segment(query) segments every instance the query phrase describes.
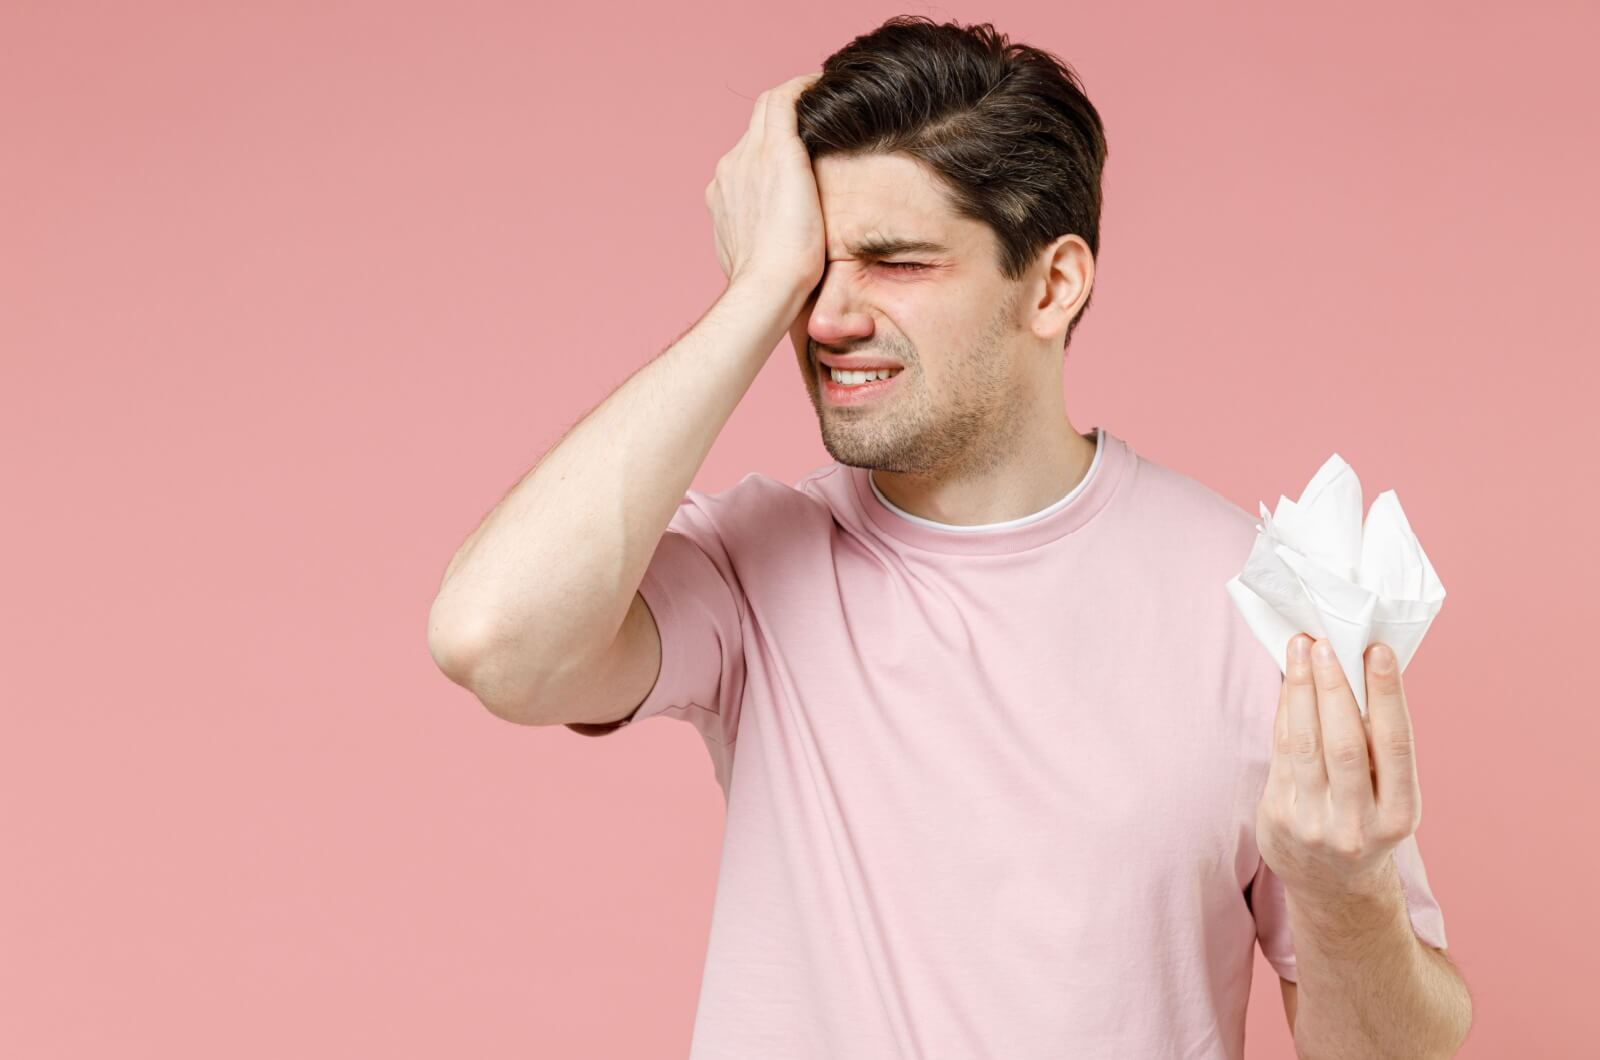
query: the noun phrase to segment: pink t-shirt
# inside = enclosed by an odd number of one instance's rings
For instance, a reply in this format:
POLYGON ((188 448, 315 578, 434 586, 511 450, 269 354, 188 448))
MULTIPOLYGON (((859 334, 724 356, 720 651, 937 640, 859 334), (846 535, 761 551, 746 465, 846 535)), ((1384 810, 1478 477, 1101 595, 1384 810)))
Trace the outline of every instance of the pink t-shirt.
MULTIPOLYGON (((1266 780, 1281 672, 1238 614, 1223 585, 1245 563, 1257 519, 1198 481, 1139 456, 1124 440, 1096 427, 1094 463, 1076 488, 1047 509, 1007 523, 961 528, 917 518, 890 505, 865 470, 831 462, 790 486, 753 472, 725 491, 685 495, 639 586, 660 630, 663 657, 657 683, 631 720, 660 715, 689 721, 702 735, 727 802, 723 852, 691 1051, 691 1060, 821 1058, 1241 1058, 1255 942, 1283 978, 1297 979, 1283 887, 1255 848, 1255 810, 1266 780)), ((1416 934, 1443 948, 1445 928, 1413 836, 1395 854, 1416 934)), ((617 730, 616 726, 571 726, 591 736, 617 730)))

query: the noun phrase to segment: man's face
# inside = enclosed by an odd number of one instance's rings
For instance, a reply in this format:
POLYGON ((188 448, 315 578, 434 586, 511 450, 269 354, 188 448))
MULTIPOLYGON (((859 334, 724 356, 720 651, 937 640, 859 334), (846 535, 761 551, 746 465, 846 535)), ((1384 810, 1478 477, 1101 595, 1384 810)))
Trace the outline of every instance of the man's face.
POLYGON ((827 260, 821 283, 791 327, 790 336, 829 454, 841 464, 898 472, 927 473, 955 470, 979 470, 998 457, 1038 402, 1042 378, 1028 363, 1027 333, 1016 318, 1023 287, 1000 276, 995 237, 986 225, 953 215, 933 177, 919 163, 901 154, 851 157, 825 156, 814 164, 826 232, 827 260), (852 360, 864 357, 904 366, 890 379, 858 390, 832 382, 824 359, 852 360), (934 244, 944 249, 895 249, 883 243, 905 240, 934 244))

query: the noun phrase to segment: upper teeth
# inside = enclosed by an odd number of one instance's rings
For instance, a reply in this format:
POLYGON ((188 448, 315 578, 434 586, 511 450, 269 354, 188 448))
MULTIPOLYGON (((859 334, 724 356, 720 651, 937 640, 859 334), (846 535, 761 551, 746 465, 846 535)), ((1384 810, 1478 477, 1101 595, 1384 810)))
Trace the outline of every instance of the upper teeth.
POLYGON ((878 379, 886 379, 895 373, 896 369, 878 369, 867 371, 845 371, 830 367, 830 373, 834 382, 845 385, 855 385, 878 379))

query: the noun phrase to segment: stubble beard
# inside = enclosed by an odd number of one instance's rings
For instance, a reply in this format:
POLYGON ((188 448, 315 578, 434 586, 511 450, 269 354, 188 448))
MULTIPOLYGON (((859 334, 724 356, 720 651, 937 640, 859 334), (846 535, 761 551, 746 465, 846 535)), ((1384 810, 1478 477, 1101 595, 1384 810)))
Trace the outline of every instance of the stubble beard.
POLYGON ((896 393, 859 407, 830 407, 822 401, 817 375, 808 377, 807 391, 819 422, 822 441, 831 458, 844 465, 889 472, 947 476, 974 475, 997 462, 1019 431, 1023 406, 1002 339, 1011 310, 1002 306, 970 350, 954 359, 949 369, 950 388, 943 410, 926 386, 915 358, 900 357, 893 345, 884 350, 906 365, 901 374, 914 373, 901 381, 896 393))

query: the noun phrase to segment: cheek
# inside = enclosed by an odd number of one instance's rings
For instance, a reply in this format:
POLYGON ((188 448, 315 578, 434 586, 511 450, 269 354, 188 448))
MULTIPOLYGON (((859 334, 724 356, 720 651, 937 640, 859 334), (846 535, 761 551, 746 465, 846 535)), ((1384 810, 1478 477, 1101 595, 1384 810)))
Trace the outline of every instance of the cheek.
POLYGON ((803 367, 809 366, 810 361, 808 329, 806 323, 803 321, 794 325, 789 332, 789 339, 795 354, 798 363, 803 367))

